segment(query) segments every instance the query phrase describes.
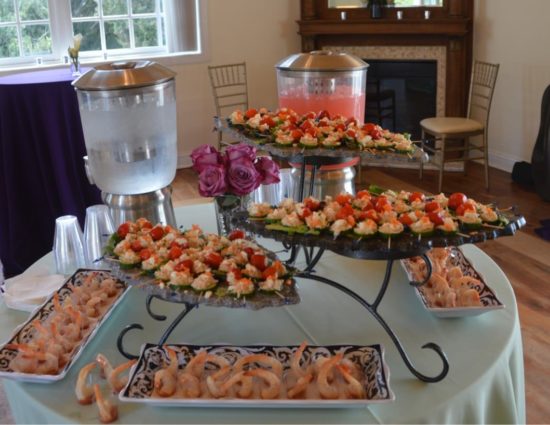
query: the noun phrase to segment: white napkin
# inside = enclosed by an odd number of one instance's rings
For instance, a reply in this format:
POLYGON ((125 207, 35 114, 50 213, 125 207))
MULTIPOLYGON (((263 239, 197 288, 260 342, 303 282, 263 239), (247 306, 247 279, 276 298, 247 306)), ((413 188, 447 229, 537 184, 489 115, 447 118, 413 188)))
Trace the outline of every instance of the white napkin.
POLYGON ((38 274, 24 274, 5 280, 5 289, 4 298, 6 306, 12 309, 26 311, 33 311, 38 306, 44 303, 48 296, 60 287, 64 283, 65 279, 64 275, 54 274, 48 274, 43 270, 37 270, 38 274))

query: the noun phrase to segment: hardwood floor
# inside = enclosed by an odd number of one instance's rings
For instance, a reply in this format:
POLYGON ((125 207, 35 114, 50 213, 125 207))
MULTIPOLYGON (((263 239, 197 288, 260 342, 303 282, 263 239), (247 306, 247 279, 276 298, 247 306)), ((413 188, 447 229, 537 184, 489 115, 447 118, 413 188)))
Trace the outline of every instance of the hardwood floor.
MULTIPOLYGON (((468 167, 468 174, 446 173, 444 179, 444 192, 461 191, 478 200, 485 202, 497 202, 501 206, 516 205, 527 220, 527 225, 514 237, 495 240, 478 245, 495 260, 507 275, 513 286, 517 300, 523 337, 526 387, 527 423, 550 423, 550 405, 547 401, 548 388, 550 387, 550 367, 548 363, 548 348, 550 344, 550 288, 550 243, 537 237, 534 231, 541 219, 550 218, 550 203, 545 203, 531 190, 523 188, 512 182, 509 174, 495 169, 491 169, 491 190, 485 191, 482 167, 474 163, 468 167)), ((411 190, 419 189, 428 192, 434 192, 437 187, 437 173, 429 171, 425 173, 424 180, 420 181, 416 170, 363 167, 363 182, 357 182, 358 190, 373 183, 383 187, 411 190)), ((175 205, 181 204, 199 196, 197 189, 197 179, 195 173, 189 169, 178 170, 173 186, 173 200, 175 205)), ((0 387, 0 423, 9 423, 13 422, 0 387)))
MULTIPOLYGON (((503 238, 477 245, 482 249, 499 265, 509 278, 516 295, 523 339, 526 387, 527 423, 548 423, 550 419, 550 405, 547 401, 548 388, 550 387, 550 367, 547 360, 550 343, 550 289, 550 242, 542 240, 534 232, 541 219, 550 218, 550 204, 541 200, 534 191, 520 186, 512 182, 510 174, 496 169, 490 169, 490 190, 484 189, 483 167, 477 164, 469 164, 467 174, 459 173, 448 173, 444 174, 443 189, 445 193, 461 191, 482 202, 494 202, 503 207, 516 205, 527 221, 527 225, 513 237, 503 238)), ((363 166, 362 182, 356 182, 357 189, 363 188, 372 183, 382 187, 431 192, 437 190, 437 172, 425 171, 424 180, 419 180, 417 170, 385 168, 371 168, 363 166)), ((173 197, 175 205, 191 198, 198 197, 196 173, 189 169, 178 170, 176 179, 173 185, 174 189, 173 197)))

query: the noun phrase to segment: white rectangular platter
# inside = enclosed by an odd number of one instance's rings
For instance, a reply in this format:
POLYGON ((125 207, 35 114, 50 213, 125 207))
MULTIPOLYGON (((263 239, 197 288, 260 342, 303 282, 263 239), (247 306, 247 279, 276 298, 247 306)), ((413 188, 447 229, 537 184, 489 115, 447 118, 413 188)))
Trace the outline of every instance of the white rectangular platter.
POLYGON ((62 286, 49 297, 42 306, 38 307, 30 315, 26 322, 16 328, 11 338, 0 346, 0 377, 22 381, 38 383, 52 383, 63 379, 71 367, 79 357, 88 343, 93 339, 101 326, 109 317, 116 307, 121 301, 129 288, 125 283, 113 277, 109 270, 79 269, 72 276, 68 278, 62 286), (65 365, 55 374, 24 373, 14 371, 10 364, 17 354, 17 350, 6 347, 10 344, 27 344, 34 338, 37 332, 33 322, 37 320, 42 324, 55 312, 54 297, 57 293, 61 303, 68 297, 72 295, 72 287, 80 287, 92 273, 103 279, 113 278, 118 292, 115 298, 99 318, 91 324, 91 329, 73 348, 65 365))
MULTIPOLYGON (((344 358, 354 363, 364 375, 363 383, 365 398, 359 399, 338 399, 328 400, 320 398, 294 399, 282 398, 270 400, 261 399, 219 398, 210 398, 209 393, 198 398, 184 398, 177 394, 170 398, 162 398, 157 395, 154 388, 154 377, 156 372, 170 362, 165 347, 146 343, 142 348, 138 362, 132 368, 127 386, 119 395, 121 401, 161 406, 234 408, 341 408, 362 407, 374 403, 385 403, 393 401, 395 397, 389 386, 389 370, 384 361, 384 351, 382 346, 378 345, 365 346, 347 345, 321 346, 307 346, 303 353, 302 366, 321 357, 329 357, 341 352, 344 358)), ((247 346, 213 345, 206 346, 173 344, 166 346, 176 352, 178 357, 179 371, 183 369, 189 360, 202 351, 221 356, 233 364, 237 359, 250 354, 266 354, 280 361, 283 367, 283 382, 289 373, 291 359, 298 346, 247 346)), ((308 385, 315 385, 315 379, 308 385)), ((286 394, 283 389, 280 394, 286 394)))
MULTIPOLYGON (((474 278, 475 280, 468 279, 468 287, 477 291, 481 305, 477 306, 467 306, 445 307, 435 306, 431 304, 424 287, 414 287, 415 292, 425 309, 439 318, 453 318, 474 316, 501 309, 505 307, 492 289, 488 286, 483 277, 474 267, 471 262, 458 247, 446 247, 449 253, 446 268, 458 267, 461 271, 463 276, 474 278)), ((409 281, 415 281, 412 265, 412 261, 424 261, 417 259, 405 259, 400 261, 407 275, 409 281)))

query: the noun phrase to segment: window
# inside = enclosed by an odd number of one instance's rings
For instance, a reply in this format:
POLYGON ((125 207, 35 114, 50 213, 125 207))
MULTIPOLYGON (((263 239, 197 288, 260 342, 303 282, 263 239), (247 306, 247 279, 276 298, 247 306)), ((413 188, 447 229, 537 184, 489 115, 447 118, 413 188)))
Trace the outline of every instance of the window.
POLYGON ((81 58, 84 62, 118 58, 156 56, 174 53, 201 54, 201 45, 200 0, 0 0, 0 66, 31 65, 38 63, 60 63, 64 61, 75 34, 82 34, 81 58))

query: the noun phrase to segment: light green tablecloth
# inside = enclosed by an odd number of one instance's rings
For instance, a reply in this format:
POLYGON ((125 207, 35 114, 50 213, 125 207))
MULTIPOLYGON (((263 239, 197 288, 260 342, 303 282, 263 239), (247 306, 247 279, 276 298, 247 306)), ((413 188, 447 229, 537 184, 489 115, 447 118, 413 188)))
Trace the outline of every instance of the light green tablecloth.
MULTIPOLYGON (((184 342, 196 344, 228 343, 241 345, 261 343, 295 345, 307 338, 313 344, 367 344, 380 343, 386 348, 386 360, 390 369, 390 384, 396 396, 395 402, 354 409, 225 409, 163 408, 132 404, 119 404, 119 423, 425 423, 525 423, 525 402, 522 345, 516 302, 510 283, 494 262, 475 246, 463 246, 464 251, 507 307, 478 317, 441 320, 425 311, 409 285, 400 266, 396 262, 387 294, 378 309, 402 341, 412 361, 423 374, 436 375, 441 369, 440 361, 433 353, 419 348, 426 342, 438 342, 448 355, 451 371, 441 383, 427 384, 412 377, 390 339, 374 319, 357 303, 340 292, 317 282, 306 280, 299 281, 302 302, 295 306, 257 311, 202 307, 188 315, 172 335, 168 342, 184 342)), ((154 321, 145 312, 145 294, 138 289, 133 288, 63 381, 55 384, 31 384, 3 380, 15 421, 19 423, 89 423, 98 421, 96 406, 82 406, 77 403, 73 392, 75 380, 79 369, 101 352, 117 363, 123 359, 116 349, 116 337, 126 324, 137 322, 144 324, 145 331, 137 330, 127 336, 127 346, 137 352, 141 342, 157 342, 167 323, 154 321)), ((378 290, 385 268, 385 262, 353 260, 327 252, 316 268, 319 274, 333 279, 349 287, 371 300, 378 290)), ((195 222, 208 231, 215 231, 214 209, 210 203, 183 207, 176 210, 178 223, 187 226, 195 222)), ((6 340, 14 327, 26 319, 26 314, 9 310, 0 302, 0 340, 6 340)), ((173 317, 179 312, 179 306, 154 300, 153 311, 173 317)), ((281 247, 272 241, 262 240, 263 245, 276 249, 281 247)), ((50 255, 39 261, 41 265, 53 263, 50 255)))

